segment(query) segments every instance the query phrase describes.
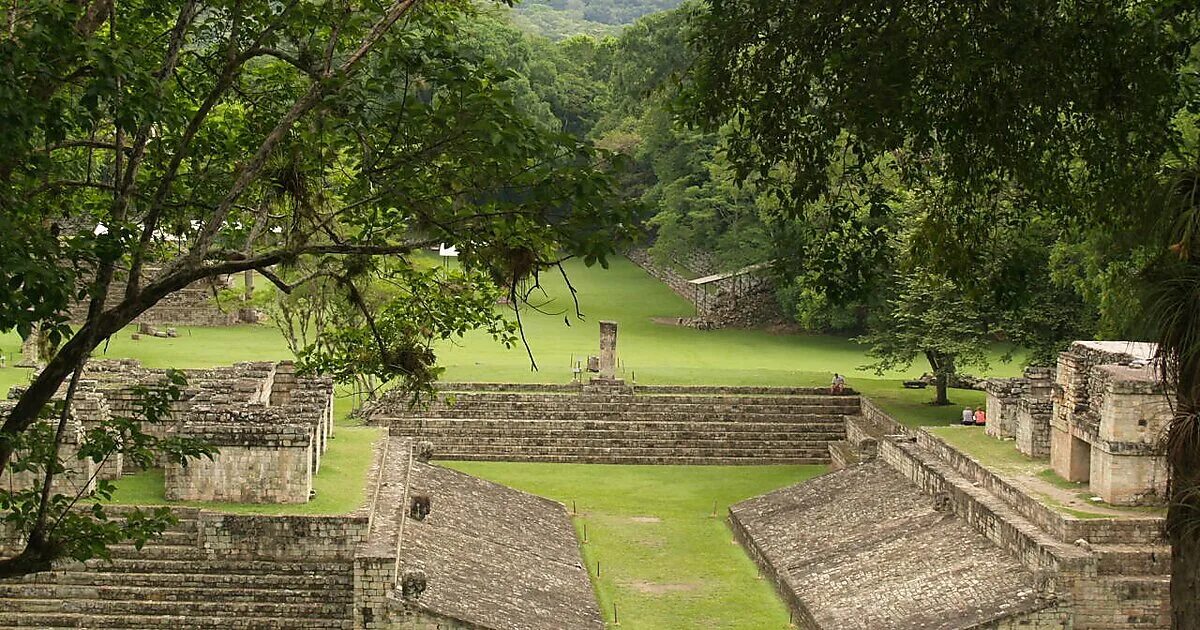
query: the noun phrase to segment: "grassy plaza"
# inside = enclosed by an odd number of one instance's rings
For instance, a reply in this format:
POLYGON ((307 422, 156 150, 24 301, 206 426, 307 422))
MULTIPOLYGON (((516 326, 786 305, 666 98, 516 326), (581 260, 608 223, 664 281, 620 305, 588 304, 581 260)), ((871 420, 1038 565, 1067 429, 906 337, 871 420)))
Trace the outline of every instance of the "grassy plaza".
MULTIPOLYGON (((582 539, 585 527, 588 541, 582 548, 606 619, 627 628, 787 628, 789 613, 740 547, 734 544, 723 517, 730 504, 824 473, 823 466, 772 466, 722 467, 576 465, 452 462, 453 468, 559 501, 576 510, 575 525, 582 539)), ((712 384, 788 386, 824 386, 836 371, 847 375, 850 385, 875 399, 903 422, 913 425, 948 425, 958 418, 961 407, 932 407, 932 391, 903 389, 900 381, 921 375, 923 364, 881 376, 864 367, 870 360, 859 345, 844 338, 750 330, 698 330, 661 322, 693 314, 690 305, 628 261, 617 258, 608 270, 568 265, 586 321, 563 322, 573 308, 561 277, 543 278, 545 313, 523 312, 522 319, 539 371, 532 371, 524 347, 507 349, 476 332, 439 350, 447 381, 528 382, 569 382, 571 362, 595 353, 597 320, 610 319, 620 323, 619 351, 626 379, 648 384, 712 384)), ((179 337, 132 340, 128 329, 95 354, 97 358, 135 358, 150 367, 200 368, 244 361, 291 358, 276 328, 265 324, 223 328, 179 328, 179 337)), ((188 504, 242 513, 279 514, 344 514, 361 504, 373 445, 383 429, 359 426, 345 417, 351 402, 348 395, 337 398, 338 429, 314 481, 315 500, 303 505, 188 504)), ((114 500, 132 504, 164 504, 160 470, 124 477, 114 500)), ((6 388, 28 379, 28 370, 11 367, 19 353, 19 339, 11 332, 0 336, 0 350, 7 358, 7 367, 0 369, 0 386, 6 388)), ((982 392, 954 390, 951 398, 960 405, 982 405, 982 392)), ((999 350, 990 367, 995 375, 1015 375, 1018 365, 999 361, 999 350)))

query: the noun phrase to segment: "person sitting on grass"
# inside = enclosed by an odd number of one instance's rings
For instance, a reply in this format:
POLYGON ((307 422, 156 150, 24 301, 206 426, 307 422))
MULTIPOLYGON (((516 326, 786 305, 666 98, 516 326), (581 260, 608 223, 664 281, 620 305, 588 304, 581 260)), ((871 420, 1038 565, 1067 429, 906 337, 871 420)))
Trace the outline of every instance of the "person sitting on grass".
POLYGON ((835 373, 832 382, 831 389, 831 393, 836 394, 840 394, 844 392, 845 388, 845 378, 839 374, 835 373))
POLYGON ((986 413, 984 408, 977 408, 974 413, 974 424, 977 426, 986 426, 986 413))
POLYGON ((961 419, 961 424, 965 426, 970 426, 974 424, 974 413, 972 409, 968 407, 963 409, 961 419))

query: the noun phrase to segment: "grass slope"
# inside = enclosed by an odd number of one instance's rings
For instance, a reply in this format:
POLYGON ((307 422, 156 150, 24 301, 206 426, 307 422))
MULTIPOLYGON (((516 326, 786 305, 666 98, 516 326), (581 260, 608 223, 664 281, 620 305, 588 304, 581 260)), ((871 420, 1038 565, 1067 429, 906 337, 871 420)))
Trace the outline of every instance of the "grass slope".
POLYGON ((698 628, 760 630, 789 628, 789 614, 768 581, 758 579, 754 564, 735 542, 724 518, 730 504, 810 478, 826 470, 824 466, 768 466, 744 467, 563 465, 474 462, 448 462, 448 467, 559 501, 578 510, 574 525, 582 538, 585 525, 588 542, 581 548, 607 622, 612 625, 615 604, 621 628, 657 630, 698 628))

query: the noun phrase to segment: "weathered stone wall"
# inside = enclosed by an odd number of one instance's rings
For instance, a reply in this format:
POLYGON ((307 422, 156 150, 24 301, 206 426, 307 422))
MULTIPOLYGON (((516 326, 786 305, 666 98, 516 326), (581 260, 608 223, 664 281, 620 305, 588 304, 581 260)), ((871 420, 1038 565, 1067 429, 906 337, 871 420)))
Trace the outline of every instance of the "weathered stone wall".
MULTIPOLYGON (((627 258, 672 289, 677 294, 694 305, 697 310, 696 318, 681 318, 681 323, 694 327, 707 328, 749 328, 766 324, 778 323, 785 320, 774 291, 774 285, 769 277, 759 274, 744 275, 711 284, 707 290, 694 284, 674 270, 657 265, 647 251, 642 249, 633 249, 626 253, 627 258)), ((697 277, 712 273, 712 265, 684 265, 697 277)))
POLYGON ((982 384, 986 392, 987 434, 999 438, 1015 438, 1018 451, 1034 458, 1048 457, 1050 453, 1051 432, 1050 425, 1053 408, 1053 382, 1050 370, 1043 368, 1027 368, 1022 378, 990 379, 982 384))
MULTIPOLYGON (((327 377, 296 377, 293 363, 256 362, 218 368, 183 371, 187 381, 179 400, 172 404, 169 417, 157 423, 142 422, 142 431, 157 437, 184 436, 199 439, 219 449, 212 459, 191 460, 186 467, 164 457, 155 463, 165 469, 166 496, 173 500, 298 503, 309 500, 312 476, 319 470, 321 456, 333 431, 333 382, 327 377)), ((161 387, 166 381, 165 371, 142 368, 136 361, 100 361, 89 364, 86 383, 100 391, 113 414, 136 417, 140 388, 161 387)))
POLYGON ((1049 457, 1051 446, 1051 430, 1050 421, 1053 411, 1053 404, 1047 400, 1036 400, 1029 398, 1020 398, 1015 406, 1014 430, 1017 450, 1031 458, 1042 459, 1049 457))
POLYGON ((1160 442, 1163 432, 1173 413, 1168 399, 1158 382, 1152 365, 1142 365, 1155 354, 1153 345, 1121 342, 1077 342, 1060 355, 1052 420, 1050 458, 1055 472, 1071 481, 1088 482, 1091 490, 1110 504, 1150 504, 1162 502, 1167 478, 1160 442))
MULTIPOLYGON (((99 465, 90 458, 79 459, 80 448, 86 432, 109 418, 107 406, 102 396, 82 385, 76 393, 76 403, 68 417, 59 452, 59 459, 65 469, 56 475, 51 484, 51 493, 73 497, 78 493, 88 494, 95 489, 97 480, 103 474, 105 478, 111 478, 114 464, 107 464, 98 471, 99 465)), ((14 472, 0 469, 0 485, 10 490, 22 490, 41 487, 44 481, 44 475, 29 471, 14 472)), ((5 416, 16 403, 8 401, 0 401, 0 417, 5 416)), ((52 433, 57 427, 58 418, 40 419, 52 433)), ((23 453, 18 451, 13 459, 19 462, 23 453)), ((62 395, 56 399, 61 403, 62 395)))
POLYGON ((363 516, 277 516, 228 514, 202 510, 198 515, 198 547, 211 557, 232 558, 251 560, 300 561, 310 560, 351 562, 359 545, 366 539, 367 518, 363 516))
POLYGON ((257 447, 221 446, 219 455, 210 460, 203 458, 189 462, 187 466, 170 465, 165 468, 165 496, 168 500, 209 501, 244 503, 304 503, 309 500, 312 487, 312 457, 309 444, 300 447, 296 441, 291 447, 280 444, 257 447))

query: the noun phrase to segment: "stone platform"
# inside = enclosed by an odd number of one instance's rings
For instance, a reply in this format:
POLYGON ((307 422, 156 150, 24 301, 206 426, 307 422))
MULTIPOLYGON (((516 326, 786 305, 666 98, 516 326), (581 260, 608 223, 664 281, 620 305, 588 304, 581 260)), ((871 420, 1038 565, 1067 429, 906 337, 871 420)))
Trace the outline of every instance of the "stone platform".
POLYGON ((826 390, 793 388, 651 387, 594 388, 583 386, 460 385, 445 384, 431 406, 410 410, 406 399, 386 397, 365 414, 372 423, 389 427, 392 435, 434 441, 438 446, 440 459, 577 463, 651 464, 818 464, 830 462, 828 444, 845 438, 845 415, 858 413, 859 399, 854 395, 830 396, 826 390))

